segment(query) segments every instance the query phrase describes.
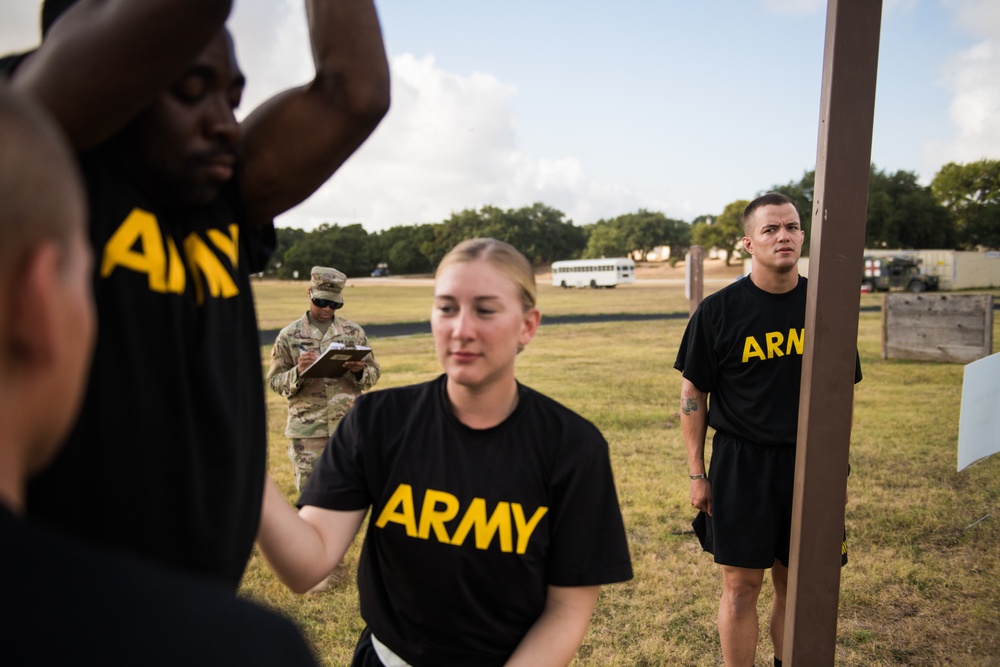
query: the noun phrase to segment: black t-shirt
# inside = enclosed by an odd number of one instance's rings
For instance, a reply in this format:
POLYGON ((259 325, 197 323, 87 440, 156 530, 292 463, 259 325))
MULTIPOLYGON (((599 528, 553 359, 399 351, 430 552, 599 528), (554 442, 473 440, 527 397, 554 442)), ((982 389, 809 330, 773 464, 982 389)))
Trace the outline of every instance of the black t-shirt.
POLYGON ((632 570, 605 439, 592 424, 551 399, 519 384, 519 406, 505 421, 492 429, 474 430, 460 423, 452 414, 445 394, 445 375, 430 383, 363 394, 332 437, 298 503, 345 511, 372 507, 358 573, 362 615, 380 641, 414 666, 502 665, 541 613, 548 586, 587 586, 630 580, 632 570))
MULTIPOLYGON (((801 276, 795 289, 782 295, 759 290, 748 276, 705 298, 689 322, 680 346, 674 366, 701 391, 710 394, 708 422, 711 427, 761 444, 792 445, 796 442, 807 286, 807 279, 801 276)), ((855 383, 861 379, 859 362, 855 370, 855 383)))
MULTIPOLYGON (((265 470, 266 429, 259 343, 249 273, 261 269, 275 230, 270 226, 262 233, 246 225, 236 187, 232 182, 211 205, 195 209, 165 210, 145 198, 104 146, 80 156, 90 203, 90 237, 95 255, 94 289, 100 329, 82 413, 68 442, 50 469, 29 485, 28 515, 86 540, 134 553, 171 567, 215 577, 236 589, 255 539, 265 470)), ((66 336, 73 336, 73 322, 66 322, 66 336)))
POLYGON ((16 519, 0 504, 0 653, 2 664, 26 667, 70 664, 111 666, 242 665, 315 665, 314 658, 300 633, 287 619, 234 596, 222 586, 154 569, 131 559, 102 552, 70 540, 44 528, 16 519))

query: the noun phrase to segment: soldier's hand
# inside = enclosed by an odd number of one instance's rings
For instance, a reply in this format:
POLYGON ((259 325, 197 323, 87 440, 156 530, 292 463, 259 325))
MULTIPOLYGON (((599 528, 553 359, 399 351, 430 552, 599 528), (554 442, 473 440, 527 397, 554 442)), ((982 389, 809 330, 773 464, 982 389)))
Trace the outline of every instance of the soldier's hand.
POLYGON ((699 510, 704 512, 710 516, 712 515, 711 498, 711 485, 707 479, 701 479, 697 480, 691 480, 690 485, 690 499, 692 506, 699 510))
POLYGON ((344 367, 349 371, 355 374, 363 373, 365 366, 365 361, 350 361, 348 362, 344 362, 344 367))
POLYGON ((316 351, 310 350, 301 354, 298 360, 298 369, 299 373, 303 372, 306 369, 317 359, 318 355, 316 351))

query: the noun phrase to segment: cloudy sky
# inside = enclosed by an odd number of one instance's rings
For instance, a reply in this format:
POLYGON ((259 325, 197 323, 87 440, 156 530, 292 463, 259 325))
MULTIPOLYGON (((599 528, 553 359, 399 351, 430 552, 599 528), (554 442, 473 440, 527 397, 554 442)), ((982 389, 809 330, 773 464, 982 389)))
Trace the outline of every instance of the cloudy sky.
MULTIPOLYGON (((504 0, 377 0, 392 73, 392 109, 371 138, 316 196, 279 218, 279 225, 309 228, 323 222, 362 223, 369 232, 397 225, 442 221, 454 212, 487 204, 513 209, 539 201, 562 211, 579 226, 646 207, 683 220, 721 212, 727 203, 799 178, 815 165, 826 4, 823 0, 504 0)), ((872 158, 879 169, 914 171, 926 184, 945 163, 1000 158, 1000 3, 996 0, 884 0, 872 158)), ((311 71, 302 0, 237 0, 230 24, 249 84, 242 109, 244 113, 278 90, 307 81, 311 71)), ((36 44, 39 0, 4 0, 0 53, 36 44)))

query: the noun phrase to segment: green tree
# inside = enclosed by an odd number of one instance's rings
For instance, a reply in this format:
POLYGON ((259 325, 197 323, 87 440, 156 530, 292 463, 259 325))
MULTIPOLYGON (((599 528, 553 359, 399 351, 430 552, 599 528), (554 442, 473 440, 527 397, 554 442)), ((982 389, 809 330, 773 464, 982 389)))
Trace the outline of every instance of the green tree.
POLYGON ((458 243, 466 239, 485 236, 508 242, 520 251, 535 265, 540 265, 579 254, 585 244, 585 233, 567 220, 562 212, 539 203, 519 209, 503 210, 490 204, 478 210, 468 209, 455 214, 435 227, 434 242, 423 242, 419 249, 435 267, 445 253, 458 243))
POLYGON ((356 223, 344 226, 324 223, 314 230, 308 233, 284 253, 284 261, 278 272, 279 277, 291 278, 297 270, 299 277, 308 276, 313 266, 326 266, 336 268, 350 277, 368 275, 374 265, 369 251, 368 234, 360 224, 356 223))
POLYGON ((931 183, 931 189, 938 202, 948 209, 955 219, 957 241, 961 247, 968 248, 983 247, 1000 249, 1000 160, 982 160, 966 164, 949 163, 940 170, 931 183))
POLYGON ((583 253, 583 258, 620 257, 627 256, 630 252, 628 239, 624 229, 612 221, 602 219, 588 227, 588 238, 586 247, 583 253))
POLYGON ((434 242, 435 224, 423 224, 413 226, 396 226, 380 232, 373 239, 373 247, 372 256, 376 263, 383 262, 387 263, 391 272, 395 274, 431 273, 434 267, 426 256, 420 252, 421 245, 426 242, 434 242))
POLYGON ((626 214, 607 220, 601 220, 588 227, 587 245, 584 255, 589 258, 629 256, 633 253, 639 253, 641 261, 645 261, 649 253, 657 247, 670 246, 672 255, 683 254, 690 245, 690 226, 682 221, 667 218, 663 213, 640 209, 636 212, 626 214))
POLYGON ((659 212, 652 212, 641 208, 638 212, 625 215, 615 219, 623 227, 628 245, 633 252, 639 252, 642 261, 646 261, 648 254, 654 249, 661 246, 670 246, 674 253, 683 252, 690 244, 690 228, 683 222, 671 219, 659 212))
POLYGON ((304 229, 285 227, 276 227, 277 245, 275 250, 269 260, 264 273, 270 275, 277 275, 279 270, 283 266, 285 259, 285 253, 298 242, 305 238, 308 232, 304 229))
POLYGON ((665 245, 670 247, 672 259, 683 258, 687 252, 691 245, 692 235, 692 226, 684 221, 669 218, 665 218, 663 230, 663 241, 660 245, 665 245))
POLYGON ((749 200, 738 200, 728 204, 720 215, 711 222, 697 223, 692 227, 692 236, 694 243, 707 248, 715 248, 726 251, 726 266, 729 266, 730 262, 734 255, 743 236, 742 212, 749 203, 749 200))
POLYGON ((505 239, 517 248, 536 266, 550 263, 556 260, 578 256, 585 246, 585 236, 583 231, 565 219, 565 214, 558 210, 539 203, 535 203, 531 206, 505 211, 503 218, 509 236, 505 239))
POLYGON ((947 210, 937 202, 930 188, 919 184, 915 173, 904 171, 889 173, 876 169, 873 164, 870 175, 866 228, 866 248, 909 248, 918 249, 954 247, 955 237, 952 219, 947 210))
MULTIPOLYGON (((952 247, 954 243, 953 225, 946 211, 936 204, 929 189, 918 184, 916 175, 911 172, 900 171, 890 174, 871 165, 866 220, 866 248, 931 248, 952 247)), ((808 255, 812 226, 811 220, 815 185, 815 171, 806 171, 800 180, 772 187, 770 191, 782 192, 794 199, 806 236, 802 255, 808 255)))

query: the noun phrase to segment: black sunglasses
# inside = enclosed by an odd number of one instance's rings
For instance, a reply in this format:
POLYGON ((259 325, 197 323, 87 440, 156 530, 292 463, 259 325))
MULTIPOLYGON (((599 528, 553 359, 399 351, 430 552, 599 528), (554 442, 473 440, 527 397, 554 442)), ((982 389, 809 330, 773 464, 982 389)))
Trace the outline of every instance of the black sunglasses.
POLYGON ((341 304, 335 301, 317 298, 311 298, 312 303, 319 308, 324 308, 328 307, 332 309, 336 309, 340 307, 341 304))

